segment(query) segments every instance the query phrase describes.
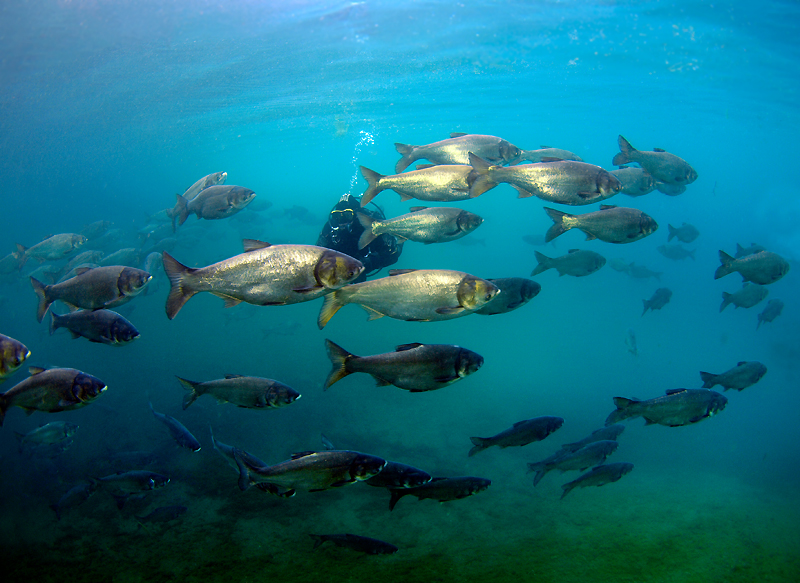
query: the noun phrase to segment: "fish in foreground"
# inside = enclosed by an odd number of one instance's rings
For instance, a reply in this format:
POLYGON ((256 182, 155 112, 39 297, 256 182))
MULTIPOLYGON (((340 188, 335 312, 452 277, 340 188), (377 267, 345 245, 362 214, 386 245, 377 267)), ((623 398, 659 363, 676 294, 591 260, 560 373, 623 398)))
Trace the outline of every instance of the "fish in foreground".
POLYGON ((658 288, 648 300, 643 300, 643 308, 642 317, 648 310, 659 310, 665 306, 671 299, 673 292, 668 288, 658 288))
POLYGON ((389 270, 389 276, 348 286, 335 290, 326 296, 318 317, 318 325, 321 330, 340 308, 349 303, 356 303, 367 311, 371 320, 385 316, 406 321, 426 321, 445 320, 467 315, 479 309, 497 295, 499 288, 488 281, 460 271, 435 270, 389 270))
POLYGON ((632 162, 637 163, 658 181, 672 185, 686 185, 695 181, 698 176, 697 172, 683 159, 660 148, 656 148, 653 152, 636 150, 624 137, 620 135, 618 141, 620 152, 613 157, 612 164, 616 166, 621 166, 632 162))
POLYGON ((656 221, 646 214, 636 209, 609 205, 601 205, 600 210, 579 215, 573 215, 550 208, 544 207, 545 211, 554 223, 546 232, 545 239, 548 243, 570 229, 577 228, 586 234, 586 240, 599 239, 606 242, 618 244, 630 243, 646 237, 656 231, 658 227, 656 221))
POLYGON ((395 147, 402 157, 397 163, 395 170, 397 174, 401 173, 412 163, 420 159, 425 159, 434 164, 445 164, 449 165, 458 164, 465 165, 469 164, 469 154, 472 153, 494 164, 506 164, 516 162, 523 152, 517 147, 505 140, 496 136, 475 134, 451 133, 449 139, 444 140, 425 145, 417 146, 395 143, 395 147))
POLYGON ((612 463, 595 467, 575 480, 562 485, 563 492, 561 498, 562 499, 571 491, 577 487, 602 486, 606 484, 618 481, 621 477, 630 472, 634 466, 630 463, 612 463))
POLYGON ((55 285, 45 285, 31 276, 31 283, 39 301, 37 311, 37 319, 40 323, 53 301, 59 300, 73 307, 92 310, 117 307, 129 301, 141 292, 146 284, 153 278, 150 274, 137 268, 116 265, 92 268, 78 268, 76 276, 55 285))
POLYGON ((765 250, 739 258, 734 258, 720 249, 719 254, 721 265, 717 269, 714 276, 715 280, 737 271, 741 274, 743 281, 763 285, 767 285, 777 281, 787 274, 790 268, 789 262, 779 255, 765 250))
POLYGON ((741 361, 734 367, 723 373, 718 374, 714 374, 706 372, 700 372, 701 378, 703 382, 703 388, 711 388, 717 385, 723 386, 724 390, 733 389, 740 391, 758 382, 767 373, 767 367, 763 364, 757 361, 741 361))
POLYGON ((166 426, 170 434, 179 446, 189 449, 194 452, 201 450, 201 445, 186 427, 170 415, 159 413, 154 410, 152 403, 148 402, 149 407, 154 417, 166 426))
POLYGON ((610 414, 606 420, 606 426, 617 423, 622 420, 642 416, 646 421, 646 425, 657 424, 674 427, 695 423, 712 416, 724 409, 728 399, 718 392, 707 389, 673 389, 667 391, 665 395, 647 400, 640 400, 614 396, 613 400, 617 409, 610 414))
POLYGON ((133 324, 116 312, 103 309, 98 310, 82 310, 61 315, 51 311, 50 335, 53 335, 58 328, 65 328, 69 330, 74 340, 82 336, 92 342, 118 346, 127 344, 138 338, 140 334, 133 324))
POLYGON ((108 387, 100 380, 76 369, 66 368, 56 368, 47 370, 37 367, 30 367, 30 376, 7 391, 0 395, 0 426, 2 426, 6 412, 10 407, 18 406, 30 414, 34 411, 57 412, 76 409, 87 405, 96 399, 108 387))
POLYGON ((157 473, 144 470, 135 470, 131 471, 122 471, 97 479, 99 485, 107 489, 115 499, 119 510, 123 507, 129 496, 139 493, 146 492, 163 487, 170 481, 169 477, 157 473))
POLYGON ((254 191, 240 186, 230 185, 214 185, 204 189, 189 203, 182 195, 177 195, 177 224, 182 226, 190 214, 195 214, 199 219, 214 220, 227 218, 239 212, 247 206, 256 196, 254 191))
POLYGON ((769 301, 767 305, 764 309, 758 316, 757 330, 763 322, 771 322, 780 315, 784 307, 784 302, 778 299, 774 299, 769 301))
POLYGON ((476 314, 489 315, 493 315, 512 311, 524 305, 541 292, 541 285, 534 281, 526 278, 512 277, 510 278, 504 278, 486 279, 500 289, 492 300, 479 309, 475 311, 476 314))
POLYGON ((201 382, 191 381, 180 377, 176 377, 181 384, 188 392, 184 397, 182 405, 185 411, 197 398, 205 394, 209 394, 221 402, 231 403, 239 407, 259 409, 264 408, 279 408, 290 404, 300 397, 300 393, 287 385, 272 379, 239 375, 226 375, 224 379, 201 382))
POLYGON ((538 251, 534 251, 538 264, 531 274, 532 276, 537 275, 552 268, 557 269, 559 276, 568 275, 576 277, 581 277, 589 275, 601 269, 606 264, 606 259, 601 255, 593 251, 576 249, 570 249, 567 254, 553 258, 548 257, 538 251))
POLYGON ((385 190, 392 190, 398 193, 402 202, 413 199, 431 202, 455 202, 471 198, 467 179, 473 168, 467 164, 449 165, 427 165, 408 172, 391 175, 382 175, 363 166, 359 167, 362 174, 368 183, 368 187, 361 198, 361 207, 366 206, 376 195, 385 190))
POLYGON ((483 357, 472 351, 456 345, 411 343, 398 346, 394 352, 365 356, 355 355, 326 339, 326 350, 333 367, 325 382, 324 390, 349 374, 361 372, 372 375, 378 386, 392 385, 413 392, 419 392, 440 389, 477 371, 483 364, 483 357))
POLYGON ((351 534, 333 534, 325 535, 309 534, 315 541, 314 550, 325 542, 333 542, 336 546, 346 548, 371 555, 386 554, 392 554, 398 551, 398 547, 389 543, 372 538, 351 534))
POLYGON ((314 492, 342 486, 359 481, 364 481, 380 473, 387 464, 386 460, 375 456, 354 451, 336 450, 317 452, 303 452, 294 454, 291 459, 271 466, 257 466, 241 454, 241 450, 235 449, 234 454, 240 473, 238 484, 241 490, 247 490, 252 484, 265 485, 264 490, 283 497, 292 496, 298 488, 314 492))
POLYGON ((451 207, 423 207, 419 206, 410 208, 411 212, 391 219, 381 220, 359 212, 357 216, 364 230, 359 239, 358 244, 359 249, 363 249, 377 237, 385 233, 397 237, 400 243, 409 240, 426 244, 447 242, 459 239, 472 232, 482 224, 483 218, 471 212, 451 207))
POLYGON ((676 228, 669 224, 668 225, 668 242, 675 238, 684 243, 690 243, 697 239, 699 232, 697 228, 690 224, 683 222, 681 226, 676 228))
POLYGON ((618 179, 600 167, 582 162, 570 161, 554 161, 505 167, 493 165, 470 152, 469 162, 473 169, 468 178, 471 197, 477 197, 501 183, 508 183, 517 190, 519 198, 536 197, 549 202, 577 206, 599 202, 617 194, 622 186, 618 179))
POLYGON ((20 452, 40 446, 57 444, 71 438, 76 432, 79 426, 73 423, 62 421, 55 421, 37 428, 25 434, 15 433, 18 439, 19 443, 20 452))
POLYGON ((194 269, 181 264, 165 251, 162 256, 165 270, 170 281, 171 288, 166 305, 166 312, 169 319, 173 319, 186 302, 197 293, 208 292, 224 299, 226 308, 244 302, 257 305, 283 305, 313 300, 356 279, 365 270, 360 261, 337 251, 311 245, 274 245, 256 240, 244 239, 245 252, 217 263, 205 267, 194 269))
POLYGON ((584 471, 589 468, 603 463, 617 449, 619 444, 613 440, 601 440, 589 444, 573 452, 568 451, 563 449, 542 461, 528 464, 528 471, 536 472, 533 483, 535 487, 548 472, 557 469, 563 472, 571 470, 584 471))
POLYGON ((624 431, 625 426, 621 424, 616 424, 598 429, 594 431, 588 436, 579 441, 562 445, 562 449, 574 452, 591 443, 604 440, 616 440, 619 435, 624 431))
POLYGON ((11 337, 0 334, 0 383, 4 382, 8 377, 16 371, 31 354, 30 350, 22 343, 11 337))
POLYGON ((61 519, 62 513, 66 510, 74 508, 82 504, 92 496, 99 487, 99 483, 96 479, 89 482, 77 484, 60 497, 58 501, 49 507, 56 513, 57 520, 61 519))
POLYGON ((620 169, 610 171, 610 174, 617 178, 621 184, 621 189, 619 193, 634 197, 641 196, 648 194, 656 189, 656 181, 647 171, 642 168, 630 167, 621 167, 620 169))
POLYGON ((423 485, 431 481, 431 475, 424 471, 409 465, 397 462, 387 461, 387 464, 381 472, 365 481, 367 485, 392 489, 403 488, 411 488, 423 485))
POLYGON ((430 482, 416 487, 391 489, 391 497, 389 507, 391 512, 402 497, 409 495, 416 496, 418 500, 427 499, 432 499, 442 502, 452 501, 468 497, 486 490, 491 484, 491 480, 477 477, 466 476, 446 478, 442 477, 433 478, 430 482))
POLYGON ((18 269, 21 270, 26 262, 32 257, 41 263, 65 258, 77 252, 78 249, 86 243, 87 239, 85 236, 73 233, 62 233, 50 237, 29 248, 16 243, 17 250, 16 255, 18 262, 18 269))
POLYGON ((512 427, 501 432, 494 436, 486 438, 476 437, 470 438, 474 446, 468 453, 470 457, 490 447, 495 446, 502 448, 513 446, 523 446, 544 439, 557 430, 563 425, 564 419, 559 417, 544 416, 516 422, 512 427))
POLYGON ((135 519, 141 523, 163 523, 175 520, 187 512, 188 508, 181 505, 175 505, 171 506, 159 507, 144 516, 136 516, 135 519))
POLYGON ((749 283, 745 283, 741 289, 733 293, 722 292, 722 296, 723 300, 720 306, 720 313, 730 304, 732 304, 737 308, 750 308, 756 305, 765 299, 770 291, 765 286, 749 283))

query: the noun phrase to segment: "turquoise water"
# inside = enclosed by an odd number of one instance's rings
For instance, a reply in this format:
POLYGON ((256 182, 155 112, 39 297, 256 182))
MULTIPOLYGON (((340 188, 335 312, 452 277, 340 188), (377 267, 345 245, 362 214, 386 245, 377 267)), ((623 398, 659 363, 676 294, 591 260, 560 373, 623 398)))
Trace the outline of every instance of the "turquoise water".
MULTIPOLYGON (((570 231, 548 246, 531 247, 521 237, 544 234, 551 223, 537 198, 519 200, 508 185, 456 205, 486 219, 465 244, 406 245, 397 267, 459 269, 483 277, 527 277, 535 266, 534 249, 553 257, 577 246, 663 272, 660 281, 629 278, 607 266, 584 279, 540 274, 540 295, 512 314, 427 323, 367 319, 357 307, 345 306, 321 332, 315 324, 321 300, 290 306, 224 308, 220 299, 200 293, 170 322, 163 313, 169 283, 158 273, 151 292, 120 309, 142 334, 132 345, 113 349, 49 331, 34 318, 36 303, 27 275, 37 264, 0 279, 0 332, 23 341, 33 351, 27 365, 75 367, 105 380, 110 389, 85 409, 56 414, 9 412, 0 436, 3 571, 14 580, 158 581, 367 580, 418 581, 797 581, 800 577, 797 289, 800 251, 794 153, 798 121, 798 6, 790 2, 703 4, 692 2, 230 2, 104 2, 6 2, 0 9, 0 145, 3 182, 0 255, 102 219, 122 230, 117 247, 134 245, 136 230, 201 176, 220 170, 273 206, 216 222, 190 218, 171 253, 181 262, 197 267, 236 255, 244 238, 313 244, 329 210, 344 192, 363 193, 359 164, 389 175, 399 157, 393 143, 426 144, 460 131, 500 136, 524 149, 559 146, 609 170, 620 133, 639 149, 663 148, 691 162, 700 178, 678 197, 618 195, 609 202, 641 209, 659 221, 659 231, 631 245, 613 246, 570 231), (360 484, 283 499, 237 488, 236 475, 210 446, 209 426, 218 438, 274 464, 295 452, 321 448, 321 432, 338 446, 401 461, 441 476, 470 475, 491 478, 491 488, 468 499, 444 503, 405 497, 390 514, 387 492, 360 484), (617 483, 574 491, 562 501, 560 486, 578 475, 549 473, 535 489, 525 467, 602 426, 616 396, 650 398, 677 387, 699 388, 699 371, 723 372, 743 359, 764 362, 769 372, 756 386, 727 395, 726 410, 702 423, 672 429, 630 420, 610 461, 634 463, 635 469, 617 483), (322 392, 330 366, 323 347, 325 337, 358 354, 375 354, 407 342, 457 343, 485 356, 481 371, 443 390, 414 395, 355 374, 322 392), (789 259, 793 269, 768 294, 786 303, 782 316, 756 330, 756 308, 719 310, 722 292, 739 288, 738 274, 714 281, 719 252, 755 242, 789 259), (109 473, 115 451, 152 451, 171 483, 118 511, 108 493, 98 493, 57 521, 49 506, 77 482, 109 473), (203 399, 182 412, 183 390, 174 376, 208 381, 232 373, 276 378, 302 392, 303 398, 281 411, 252 411, 203 399), (466 457, 472 435, 493 435, 520 420, 542 415, 563 416, 564 427, 543 442, 466 457), (55 419, 80 424, 73 447, 51 461, 20 456, 14 436, 55 419), (401 547, 397 555, 369 557, 327 545, 314 551, 310 534, 344 532, 379 538, 401 547), (697 225, 696 261, 673 262, 657 252, 671 223, 697 225), (147 400, 188 427, 203 443, 199 453, 178 449, 147 409, 147 400), (164 525, 139 526, 134 517, 173 503, 189 507, 183 518, 164 525), (663 285, 674 291, 669 305, 641 317, 642 301, 663 285), (314 217, 307 224, 282 214, 296 204, 314 217), (638 339, 637 357, 624 344, 630 328, 638 339)), ((405 213, 410 205, 388 190, 375 198, 389 217, 405 213)), ((6 391, 27 374, 23 369, 2 385, 6 391)))

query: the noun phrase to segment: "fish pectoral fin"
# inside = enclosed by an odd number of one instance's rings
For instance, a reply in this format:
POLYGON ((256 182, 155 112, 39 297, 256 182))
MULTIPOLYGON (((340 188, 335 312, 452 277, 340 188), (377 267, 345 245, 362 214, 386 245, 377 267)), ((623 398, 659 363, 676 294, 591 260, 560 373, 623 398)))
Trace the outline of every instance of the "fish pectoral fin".
POLYGON ((446 376, 442 376, 433 378, 435 382, 440 383, 449 383, 459 379, 460 377, 457 375, 450 375, 446 376))
POLYGON ((226 294, 215 292, 210 292, 214 295, 224 300, 225 302, 224 307, 229 308, 237 305, 243 301, 233 297, 226 294))
POLYGON ((656 152, 665 152, 667 151, 661 148, 654 148, 653 151, 656 152))
POLYGON ((592 234, 588 233, 586 234, 586 238, 585 240, 587 241, 596 239, 596 236, 592 234))
POLYGON ((376 382, 376 387, 387 386, 392 384, 392 383, 374 375, 372 375, 376 382))
POLYGON ((645 425, 647 425, 656 424, 657 422, 653 420, 646 417, 645 416, 645 421, 646 421, 645 425))
POLYGON ((466 310, 462 306, 458 306, 450 307, 444 306, 446 307, 440 307, 435 310, 437 314, 445 315, 449 315, 458 314, 466 310))
POLYGON ((75 339, 80 338, 80 334, 71 330, 69 331, 72 338, 73 339, 75 339))
POLYGON ((597 194, 592 192, 586 191, 581 191, 576 194, 581 198, 585 200, 587 200, 592 198, 597 194))
POLYGON ((304 294, 304 293, 308 293, 322 289, 323 286, 319 285, 313 285, 315 286, 310 286, 294 288, 293 289, 294 292, 304 294))
POLYGON ((535 195, 533 193, 518 186, 514 185, 512 185, 518 192, 518 198, 527 198, 532 197, 535 195))

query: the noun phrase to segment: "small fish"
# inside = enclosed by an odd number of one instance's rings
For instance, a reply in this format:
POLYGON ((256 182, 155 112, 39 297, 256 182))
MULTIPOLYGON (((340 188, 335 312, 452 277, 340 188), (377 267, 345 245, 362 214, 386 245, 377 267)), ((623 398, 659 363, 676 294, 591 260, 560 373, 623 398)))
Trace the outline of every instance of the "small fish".
POLYGON ((455 133, 451 133, 449 139, 421 146, 417 146, 395 143, 395 147, 402 157, 397 163, 395 170, 398 175, 412 163, 420 159, 425 159, 434 164, 458 164, 465 165, 469 164, 469 154, 472 153, 494 164, 506 164, 518 161, 522 153, 520 149, 502 138, 486 135, 455 133))
POLYGON ((637 341, 635 333, 633 329, 629 328, 627 331, 626 336, 625 343, 628 349, 628 352, 634 356, 638 356, 638 348, 637 341))
POLYGON ((606 259, 601 255, 593 251, 576 249, 570 249, 567 254, 553 258, 548 257, 538 251, 534 251, 538 264, 531 274, 532 276, 537 275, 552 268, 557 269, 559 276, 568 275, 576 277, 581 277, 589 275, 601 269, 606 264, 606 259))
POLYGON ((677 261, 689 258, 696 261, 695 254, 695 250, 689 250, 678 244, 673 244, 669 245, 662 245, 656 248, 663 256, 669 259, 677 261))
POLYGON ((419 392, 439 389, 474 373, 482 366, 484 358, 478 354, 456 345, 448 345, 411 343, 398 346, 394 352, 365 356, 357 356, 345 350, 331 341, 326 339, 326 349, 333 366, 324 385, 324 390, 351 373, 363 372, 372 375, 378 386, 391 385, 414 392, 419 392))
POLYGON ((633 468, 633 464, 629 463, 613 463, 598 466, 581 476, 575 480, 562 485, 563 492, 561 498, 562 499, 571 491, 577 487, 602 486, 606 484, 618 481, 621 477, 630 472, 633 468))
POLYGON ((722 292, 723 301, 720 306, 720 313, 731 303, 737 308, 750 308, 756 305, 765 299, 770 291, 765 286, 749 283, 745 283, 741 289, 733 293, 722 292))
POLYGON ((474 447, 469 450, 468 456, 472 456, 490 447, 495 446, 502 448, 513 446, 523 446, 544 439, 557 430, 563 425, 564 419, 559 417, 543 416, 517 422, 512 427, 501 432, 494 436, 485 438, 477 437, 470 437, 474 447))
POLYGON ((96 239, 105 234, 108 229, 112 226, 112 222, 105 220, 99 220, 85 226, 80 233, 88 239, 96 239))
POLYGON ((765 309, 758 315, 758 319, 757 330, 763 322, 771 322, 780 315, 784 307, 784 302, 778 299, 774 299, 769 301, 765 309))
POLYGON ((708 389, 675 389, 666 391, 666 395, 643 401, 621 397, 614 397, 613 401, 617 409, 610 414, 606 420, 606 427, 622 420, 641 416, 645 418, 646 425, 657 424, 673 427, 695 423, 712 416, 724 409, 728 399, 721 394, 708 389))
POLYGON ((187 512, 188 508, 181 505, 158 507, 145 516, 136 516, 135 518, 141 523, 163 523, 175 520, 187 512))
POLYGON ((179 446, 189 449, 194 452, 200 451, 201 447, 199 442, 186 427, 174 418, 168 415, 156 412, 150 402, 148 402, 151 411, 154 417, 166 426, 170 434, 179 446))
POLYGON ((442 502, 452 501, 468 497, 486 490, 491 484, 491 480, 477 477, 466 476, 448 478, 438 477, 423 485, 411 488, 404 488, 390 489, 391 497, 389 507, 391 511, 402 497, 409 495, 416 496, 418 500, 427 499, 432 499, 442 502))
POLYGON ((16 371, 31 354, 30 350, 23 344, 11 337, 0 334, 0 383, 4 382, 7 378, 16 371))
POLYGON ((240 407, 260 409, 265 408, 279 408, 290 404, 300 397, 300 393, 288 386, 278 381, 266 378, 237 375, 226 375, 224 379, 201 382, 197 382, 177 377, 182 386, 188 391, 183 400, 183 410, 187 409, 200 395, 209 394, 221 402, 231 403, 240 407))
POLYGON ((684 243, 691 243, 698 238, 699 234, 700 234, 697 228, 690 224, 683 222, 681 226, 676 228, 669 224, 668 225, 668 242, 675 238, 684 243))
POLYGON ((557 469, 563 472, 571 470, 584 471, 588 468, 602 464, 609 456, 615 452, 619 444, 613 440, 601 440, 589 444, 573 452, 568 451, 563 449, 546 459, 535 463, 528 463, 528 472, 536 472, 533 483, 535 487, 548 472, 557 469))
POLYGON ((431 475, 420 469, 404 464, 397 462, 387 461, 387 464, 381 472, 365 481, 367 485, 392 489, 403 488, 411 488, 423 485, 431 481, 431 475))
POLYGON ((19 443, 20 452, 43 445, 50 445, 57 444, 71 438, 76 433, 79 426, 75 424, 63 421, 56 421, 37 428, 25 434, 15 433, 18 439, 19 443))
POLYGON ((765 250, 739 258, 734 258, 720 249, 719 255, 722 265, 716 269, 714 278, 715 280, 737 271, 742 275, 743 281, 762 285, 766 285, 776 282, 788 273, 790 265, 784 258, 777 254, 765 250))
POLYGON ((313 549, 316 549, 325 542, 333 542, 336 546, 346 548, 371 555, 386 554, 392 554, 397 552, 399 548, 394 545, 372 538, 351 534, 335 534, 323 535, 309 534, 315 541, 313 549))
POLYGON ((163 487, 170 481, 169 477, 157 473, 144 470, 135 470, 131 471, 122 471, 97 479, 99 485, 107 489, 115 499, 120 510, 131 495, 149 491, 163 487))
POLYGON ((107 388, 105 384, 95 377, 75 369, 65 368, 56 368, 47 370, 37 367, 30 367, 30 376, 4 393, 0 395, 0 426, 2 426, 6 412, 10 407, 15 406, 22 408, 29 414, 34 411, 57 412, 76 409, 90 404, 107 388))
POLYGON ((755 254, 762 251, 767 251, 764 247, 753 242, 749 247, 743 247, 737 243, 736 248, 735 258, 739 259, 747 256, 755 254))
POLYGON ((79 269, 76 276, 60 283, 46 286, 32 277, 31 283, 39 301, 37 312, 37 319, 40 323, 53 301, 59 300, 73 307, 93 310, 103 308, 112 308, 124 304, 140 293, 144 287, 152 278, 150 274, 142 270, 130 267, 115 266, 79 269))
POLYGON ((82 504, 92 496, 99 487, 99 481, 93 480, 89 482, 77 484, 60 497, 58 501, 49 507, 56 513, 57 520, 61 520, 62 514, 65 510, 74 508, 82 504))
POLYGON ((467 179, 473 168, 465 163, 458 165, 435 165, 425 166, 412 171, 390 175, 382 175, 363 166, 358 167, 368 184, 367 188, 361 198, 361 207, 366 206, 376 195, 385 190, 394 190, 403 202, 413 199, 429 202, 456 202, 471 198, 467 179))
POLYGON ((570 229, 577 228, 587 234, 586 240, 599 239, 606 242, 618 244, 630 243, 646 237, 656 231, 658 227, 656 221, 644 213, 636 209, 606 205, 601 205, 600 210, 580 215, 572 215, 547 207, 543 208, 554 223, 546 233, 545 240, 549 242, 570 229))
POLYGON ((616 166, 621 166, 633 162, 637 163, 659 182, 675 185, 685 185, 694 182, 698 176, 697 172, 684 160, 657 147, 653 152, 635 150, 625 138, 620 135, 618 141, 620 152, 613 157, 612 164, 616 166))
POLYGON ((500 289, 500 292, 489 302, 479 309, 475 311, 476 314, 491 315, 509 312, 514 310, 524 305, 539 294, 541 290, 541 285, 535 281, 525 278, 514 277, 510 278, 506 278, 486 279, 500 289))
POLYGON ((669 288, 658 288, 653 294, 649 300, 643 300, 643 308, 642 317, 648 310, 659 310, 665 306, 671 300, 672 292, 669 288))
POLYGON ((628 268, 627 272, 629 276, 638 279, 645 279, 654 278, 660 281, 660 276, 664 273, 653 271, 646 267, 641 265, 636 265, 635 263, 631 263, 628 268))
POLYGON ((621 184, 621 188, 620 193, 633 197, 642 196, 650 193, 656 189, 656 181, 647 171, 642 168, 630 167, 623 167, 619 169, 610 171, 610 174, 617 178, 621 184))
POLYGON ((733 389, 740 391, 758 382, 767 373, 767 367, 763 364, 757 361, 741 361, 733 368, 719 374, 714 374, 706 372, 700 372, 701 378, 703 382, 703 388, 711 388, 718 384, 724 387, 724 390, 733 389))
POLYGON ((103 309, 98 310, 81 310, 59 315, 51 310, 50 335, 53 335, 58 328, 65 328, 69 330, 74 340, 82 336, 92 342, 118 346, 127 344, 139 337, 139 333, 132 323, 116 312, 103 309))
MULTIPOLYGON (((222 185, 227 178, 227 172, 217 172, 205 176, 199 179, 186 190, 182 196, 182 198, 187 204, 193 200, 203 190, 211 186, 222 185)), ((180 201, 168 212, 173 224, 173 232, 175 229, 175 220, 179 215, 182 207, 180 201)))
POLYGON ((449 242, 465 236, 473 231, 482 224, 483 218, 471 212, 451 207, 412 207, 409 213, 385 220, 378 219, 361 212, 356 214, 364 230, 359 239, 358 244, 358 249, 364 249, 377 237, 385 233, 396 237, 402 243, 409 240, 426 244, 449 242))
POLYGON ((543 146, 537 150, 523 150, 516 162, 521 162, 525 161, 535 163, 562 160, 582 162, 583 160, 576 154, 571 151, 543 146))
POLYGON ((17 249, 16 256, 18 260, 18 269, 21 270, 26 262, 31 258, 35 259, 41 263, 47 261, 59 260, 68 257, 77 252, 78 249, 86 243, 87 239, 85 236, 73 233, 61 233, 63 234, 54 235, 29 248, 16 244, 17 249))
POLYGON ((616 424, 598 429, 594 431, 588 436, 579 441, 562 445, 562 449, 574 452, 591 443, 604 440, 616 440, 619 435, 624 432, 625 426, 621 424, 616 424))

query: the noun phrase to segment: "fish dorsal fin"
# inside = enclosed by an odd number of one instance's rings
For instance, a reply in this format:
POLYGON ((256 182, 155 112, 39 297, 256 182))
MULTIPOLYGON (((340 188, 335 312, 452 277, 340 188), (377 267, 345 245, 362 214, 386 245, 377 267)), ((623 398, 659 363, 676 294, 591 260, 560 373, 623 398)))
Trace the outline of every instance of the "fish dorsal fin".
POLYGON ((75 272, 76 276, 81 275, 87 272, 92 270, 94 268, 88 267, 80 267, 75 270, 75 272))
POLYGON ((541 145, 540 144, 540 149, 554 149, 551 146, 541 145))
POLYGON ((312 451, 306 451, 302 452, 293 453, 290 459, 294 460, 302 458, 308 456, 316 454, 318 452, 312 451))
POLYGON ((430 168, 431 168, 437 165, 434 164, 426 163, 420 163, 422 164, 418 164, 415 166, 416 170, 420 170, 430 168))
POLYGON ((425 346, 421 343, 408 343, 406 344, 398 345, 395 350, 397 352, 405 351, 414 349, 423 346, 425 346))
POLYGON ((244 239, 243 242, 244 251, 248 252, 269 247, 272 245, 267 242, 262 241, 253 239, 244 239))
POLYGON ((682 388, 678 388, 680 389, 669 389, 666 391, 666 395, 673 395, 681 393, 686 391, 688 389, 682 388))
POLYGON ((741 361, 737 363, 737 366, 741 366, 746 364, 746 361, 741 361))
POLYGON ((244 376, 245 375, 233 374, 226 374, 224 378, 226 379, 230 379, 243 378, 244 376))
POLYGON ((453 138, 461 137, 469 134, 462 132, 452 132, 454 133, 450 133, 450 137, 453 138))
POLYGON ((401 275, 418 271, 417 269, 391 269, 393 270, 389 270, 389 276, 394 276, 401 275))
POLYGON ((564 161, 563 158, 546 156, 540 158, 542 163, 555 162, 564 161))
POLYGON ((29 368, 29 372, 31 376, 33 376, 41 373, 45 371, 47 369, 40 367, 32 366, 30 367, 29 368))
POLYGON ((523 421, 519 421, 513 424, 513 427, 517 427, 522 425, 526 423, 528 421, 526 420, 521 420, 523 421))
POLYGON ((580 251, 580 249, 570 249, 569 248, 568 253, 575 253, 580 251))
POLYGON ((653 152, 660 152, 662 153, 667 151, 661 148, 654 148, 653 152))
POLYGON ((613 209, 618 207, 615 205, 605 205, 605 204, 600 206, 600 210, 608 210, 613 209))
POLYGON ((423 206, 413 206, 415 207, 410 207, 409 211, 413 213, 416 212, 421 211, 426 209, 429 207, 423 206))

